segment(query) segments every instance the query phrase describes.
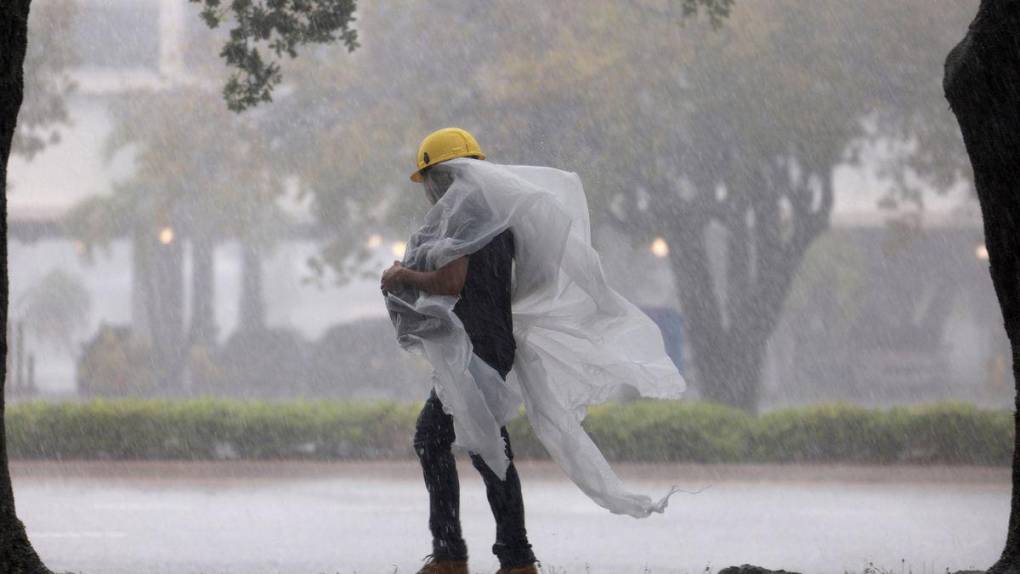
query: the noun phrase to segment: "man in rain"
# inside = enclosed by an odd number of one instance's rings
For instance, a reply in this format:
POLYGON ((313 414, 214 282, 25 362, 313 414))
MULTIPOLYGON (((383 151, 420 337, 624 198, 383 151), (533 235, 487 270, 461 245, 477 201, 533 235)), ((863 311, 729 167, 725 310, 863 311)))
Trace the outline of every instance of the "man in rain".
POLYGON ((642 518, 664 510, 673 491, 657 500, 627 491, 581 425, 588 405, 605 402, 625 388, 647 397, 678 398, 685 384, 664 349, 661 333, 651 320, 607 285, 597 252, 591 247, 588 203, 577 174, 546 167, 498 165, 487 161, 474 136, 459 128, 446 128, 429 134, 420 145, 412 181, 422 183, 431 205, 421 228, 410 236, 404 258, 384 272, 381 285, 398 340, 405 349, 423 354, 433 366, 433 390, 419 417, 414 441, 429 493, 433 552, 419 574, 467 573, 467 553, 459 523, 459 485, 451 446, 464 447, 482 476, 497 525, 494 552, 502 564, 498 574, 537 574, 536 561, 526 535, 521 491, 505 424, 517 415, 522 402, 536 436, 570 479, 593 501, 614 513, 642 518))
MULTIPOLYGON (((515 348, 510 302, 510 279, 514 250, 513 233, 508 228, 475 253, 461 256, 435 271, 416 271, 396 263, 382 275, 382 289, 393 292, 402 285, 436 295, 459 297, 454 309, 470 339, 474 354, 505 378, 512 368, 515 348)), ((453 420, 433 389, 417 421, 414 448, 421 462, 430 499, 430 527, 433 538, 433 553, 419 574, 467 574, 467 548, 462 536, 459 518, 459 484, 457 470, 451 447, 455 439, 453 420)), ((506 428, 500 429, 509 463, 504 481, 490 469, 479 455, 473 453, 470 460, 482 476, 491 508, 496 521, 496 542, 492 548, 501 563, 500 574, 536 574, 535 557, 527 538, 520 481, 512 462, 512 453, 506 428)), ((427 198, 434 206, 444 194, 452 181, 447 173, 432 170, 430 166, 458 157, 485 158, 474 137, 465 131, 451 128, 433 133, 422 144, 419 153, 419 170, 412 175, 412 180, 423 183, 427 198)))

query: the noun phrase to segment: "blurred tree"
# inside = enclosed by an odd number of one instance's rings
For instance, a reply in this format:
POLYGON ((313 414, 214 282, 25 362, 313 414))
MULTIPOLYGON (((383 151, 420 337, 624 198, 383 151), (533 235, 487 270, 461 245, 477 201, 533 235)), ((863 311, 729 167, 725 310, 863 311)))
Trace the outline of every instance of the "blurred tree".
POLYGON ((13 152, 30 159, 47 145, 58 142, 60 138, 59 127, 71 123, 66 106, 66 100, 75 91, 75 85, 68 72, 78 61, 72 41, 71 27, 78 9, 74 0, 49 0, 39 4, 29 21, 29 34, 33 39, 27 51, 25 63, 25 102, 19 114, 19 123, 13 139, 13 152))
MULTIPOLYGON (((1020 2, 1013 0, 982 0, 978 11, 964 39, 950 51, 945 63, 944 87, 946 97, 958 121, 972 166, 976 189, 982 212, 991 274, 1012 352, 1014 380, 1017 388, 1014 430, 1020 432, 1020 192, 1015 172, 1020 162, 1020 58, 1020 2)), ((987 571, 992 574, 1014 574, 1020 572, 1020 455, 1015 446, 1013 461, 1013 486, 1010 519, 1005 547, 999 560, 987 571)))
POLYGON ((63 352, 73 352, 74 336, 88 325, 91 306, 91 295, 80 278, 55 268, 33 285, 19 298, 17 305, 21 321, 25 323, 29 332, 40 342, 49 343, 63 352))
POLYGON ((883 160, 897 200, 921 201, 919 180, 942 189, 961 179, 962 148, 951 137, 951 122, 939 100, 934 54, 950 44, 955 24, 963 20, 967 5, 952 5, 934 15, 924 1, 847 3, 837 1, 718 4, 728 19, 723 27, 714 25, 711 11, 681 27, 687 3, 646 0, 618 3, 531 2, 475 8, 442 0, 425 5, 408 1, 367 8, 360 20, 366 46, 341 68, 327 54, 311 53, 288 72, 295 90, 276 104, 289 120, 286 148, 295 150, 293 166, 320 219, 339 231, 323 253, 324 262, 344 277, 363 252, 364 238, 374 229, 403 233, 426 204, 404 181, 419 137, 440 125, 459 125, 476 132, 493 161, 547 164, 580 171, 585 181, 595 221, 619 226, 639 246, 661 235, 666 241, 694 353, 693 361, 703 396, 747 409, 756 409, 764 352, 806 249, 829 227, 834 169, 857 161, 863 149, 886 141, 903 142, 904 151, 883 160), (459 34, 431 33, 454 28, 459 34))
POLYGON ((129 179, 119 182, 112 195, 88 198, 72 210, 67 223, 72 233, 86 244, 87 252, 121 234, 132 233, 135 247, 135 272, 139 275, 147 313, 151 348, 159 357, 157 365, 164 387, 177 388, 191 346, 211 346, 216 338, 214 299, 214 249, 223 240, 238 239, 245 254, 241 325, 261 325, 262 297, 258 248, 270 244, 286 220, 276 201, 284 189, 283 174, 275 167, 275 139, 260 121, 259 113, 239 116, 224 109, 216 95, 200 88, 181 88, 157 93, 137 93, 126 96, 114 112, 115 127, 107 143, 108 158, 125 151, 134 155, 135 169, 129 179), (184 332, 182 251, 188 242, 192 260, 190 317, 187 336, 184 332))
MULTIPOLYGON (((758 407, 762 364, 767 344, 779 320, 790 285, 810 244, 827 229, 833 204, 833 172, 839 165, 851 162, 854 149, 871 138, 917 138, 940 121, 934 106, 914 106, 915 98, 934 98, 930 53, 949 37, 948 17, 920 28, 911 4, 832 2, 740 3, 720 33, 689 29, 680 40, 645 54, 672 53, 681 58, 681 77, 656 77, 688 111, 670 132, 654 128, 665 120, 657 110, 671 104, 657 100, 644 116, 626 123, 650 134, 648 161, 626 158, 640 167, 630 172, 632 193, 622 198, 621 220, 667 240, 683 312, 687 319, 703 396, 751 411, 758 407), (900 46, 904 29, 911 31, 912 51, 898 53, 895 60, 884 57, 891 46, 900 46), (869 119, 880 127, 869 132, 869 119), (722 247, 713 253, 713 242, 722 247)), ((919 145, 920 152, 944 158, 946 150, 919 145)), ((654 69, 654 60, 647 56, 640 70, 654 69)))

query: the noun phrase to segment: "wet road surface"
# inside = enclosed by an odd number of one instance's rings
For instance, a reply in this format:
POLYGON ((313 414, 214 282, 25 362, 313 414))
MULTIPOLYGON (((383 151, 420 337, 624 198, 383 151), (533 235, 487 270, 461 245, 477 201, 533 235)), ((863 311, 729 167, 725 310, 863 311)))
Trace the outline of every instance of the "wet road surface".
MULTIPOLYGON (((1009 469, 900 467, 617 465, 630 487, 657 497, 674 484, 699 494, 677 494, 666 513, 642 520, 613 515, 591 503, 549 463, 520 463, 530 538, 548 574, 700 574, 735 564, 750 563, 814 574, 862 572, 870 562, 891 572, 936 573, 992 564, 1003 544, 1008 516, 1009 469)), ((401 461, 364 463, 246 462, 191 463, 59 462, 14 462, 12 468, 18 509, 36 547, 51 568, 90 574, 376 574, 414 574, 430 548, 427 532, 427 498, 415 463, 401 461)), ((498 566, 489 550, 495 530, 477 473, 461 459, 462 519, 472 558, 472 572, 494 573, 498 566)))

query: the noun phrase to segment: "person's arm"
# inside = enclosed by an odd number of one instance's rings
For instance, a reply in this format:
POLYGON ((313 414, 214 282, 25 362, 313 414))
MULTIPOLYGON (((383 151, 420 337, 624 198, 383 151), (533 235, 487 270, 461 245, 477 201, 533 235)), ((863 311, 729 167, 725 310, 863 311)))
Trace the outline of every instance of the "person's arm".
POLYGON ((457 296, 463 290, 468 268, 468 256, 463 256, 435 271, 427 272, 417 271, 404 267, 397 261, 383 274, 382 287, 384 291, 389 291, 401 283, 432 294, 457 296))

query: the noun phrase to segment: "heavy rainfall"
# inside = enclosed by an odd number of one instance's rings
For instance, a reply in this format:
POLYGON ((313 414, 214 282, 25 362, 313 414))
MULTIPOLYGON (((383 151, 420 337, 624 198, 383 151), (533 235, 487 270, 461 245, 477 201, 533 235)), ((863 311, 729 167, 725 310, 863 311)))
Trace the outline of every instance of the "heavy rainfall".
MULTIPOLYGON (((945 56, 962 40, 978 9, 1014 0, 670 0, 467 2, 316 0, 33 0, 28 22, 24 93, 7 171, 6 451, 17 509, 0 501, 1 529, 21 520, 31 548, 54 573, 364 573, 639 574, 788 572, 877 574, 976 571, 1020 552, 1020 524, 1010 518, 1014 399, 1013 357, 989 268, 994 259, 964 138, 943 91, 945 56), (470 232, 507 220, 482 239, 444 236, 466 205, 484 202, 492 221, 473 213, 470 232), (512 421, 502 421, 483 378, 525 397, 512 421), (453 323, 453 332, 432 333, 400 322, 401 312, 453 323), (545 308, 520 292, 554 272, 545 308), (561 199, 584 188, 588 212, 561 199), (467 264, 452 291, 444 283, 459 260, 467 264), (456 424, 455 468, 445 457, 456 424)), ((0 537, 0 572, 45 573, 3 554, 13 529, 0 537)))

